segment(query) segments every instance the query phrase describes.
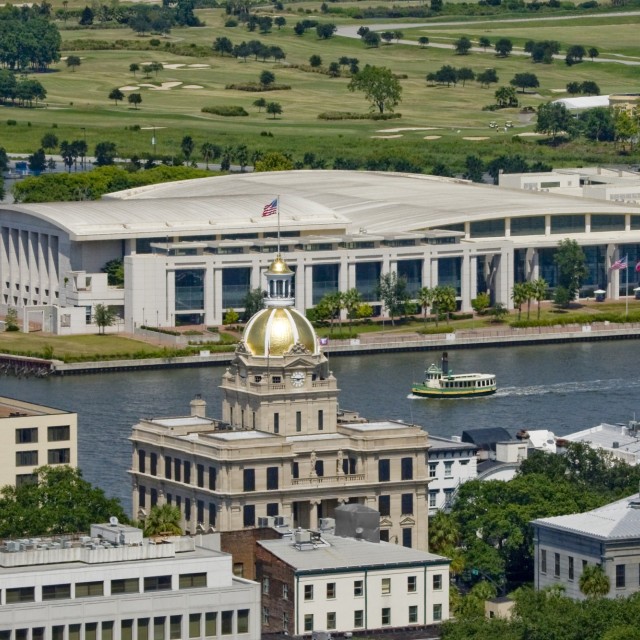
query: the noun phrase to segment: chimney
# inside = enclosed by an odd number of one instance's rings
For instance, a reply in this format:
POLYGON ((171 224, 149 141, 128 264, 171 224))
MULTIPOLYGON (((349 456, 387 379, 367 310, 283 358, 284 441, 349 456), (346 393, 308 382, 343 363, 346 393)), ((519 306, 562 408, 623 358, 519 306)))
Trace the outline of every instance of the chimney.
POLYGON ((200 394, 196 394, 194 398, 190 403, 190 416, 195 417, 206 418, 206 402, 202 398, 200 394))

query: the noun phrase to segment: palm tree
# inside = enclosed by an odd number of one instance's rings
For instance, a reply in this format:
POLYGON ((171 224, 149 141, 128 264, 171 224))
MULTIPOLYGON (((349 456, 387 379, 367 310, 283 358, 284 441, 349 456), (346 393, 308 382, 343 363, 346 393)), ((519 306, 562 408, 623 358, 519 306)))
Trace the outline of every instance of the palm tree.
POLYGON ((548 286, 547 282, 542 278, 538 278, 530 283, 532 288, 532 296, 537 302, 537 309, 538 311, 537 316, 538 320, 540 319, 541 307, 540 305, 541 301, 545 299, 548 286))
POLYGON ((453 516, 443 511, 438 511, 434 516, 429 519, 429 551, 440 554, 447 550, 455 549, 458 545, 460 534, 456 520, 453 516))
POLYGON ((209 168, 209 161, 216 158, 219 154, 220 150, 218 146, 214 144, 209 142, 204 142, 201 147, 201 153, 205 162, 207 171, 209 168))
POLYGON ((604 597, 610 592, 610 579, 605 573, 601 565, 589 565, 584 568, 579 580, 580 591, 589 598, 604 597))
POLYGON ((148 516, 145 521, 144 532, 144 536, 151 536, 164 534, 177 535, 181 535, 183 532, 180 526, 181 513, 178 507, 166 503, 160 506, 156 506, 152 507, 148 516))
POLYGON ((349 326, 349 332, 351 336, 352 330, 353 320, 362 301, 361 295, 356 288, 353 288, 342 294, 342 307, 347 311, 347 315, 350 321, 349 326))
POLYGON ((428 287, 422 287, 418 292, 416 297, 417 301, 421 308, 423 313, 423 322, 426 326, 426 318, 428 309, 430 308, 433 302, 434 298, 434 290, 428 287))
POLYGON ((526 302, 528 294, 527 287, 526 283, 514 283, 512 290, 512 294, 511 296, 515 306, 518 310, 518 322, 521 318, 521 308, 523 303, 526 302))

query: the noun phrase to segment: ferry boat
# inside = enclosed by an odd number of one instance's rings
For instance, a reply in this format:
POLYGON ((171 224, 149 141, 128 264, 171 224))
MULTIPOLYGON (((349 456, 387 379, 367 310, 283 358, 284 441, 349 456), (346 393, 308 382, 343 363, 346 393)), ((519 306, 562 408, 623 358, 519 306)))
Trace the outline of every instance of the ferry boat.
POLYGON ((497 388, 495 375, 478 373, 460 374, 454 375, 453 371, 449 369, 448 360, 448 355, 445 351, 442 355, 441 367, 432 363, 425 373, 425 379, 423 383, 414 383, 411 390, 414 395, 422 397, 437 398, 455 398, 485 396, 495 393, 497 388))

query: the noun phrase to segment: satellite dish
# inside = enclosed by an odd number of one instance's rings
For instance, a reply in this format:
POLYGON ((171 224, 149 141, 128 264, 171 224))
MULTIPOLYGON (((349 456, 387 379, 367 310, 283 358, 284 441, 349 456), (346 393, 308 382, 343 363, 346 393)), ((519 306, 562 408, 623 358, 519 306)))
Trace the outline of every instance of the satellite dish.
POLYGON ((116 526, 119 524, 118 518, 114 516, 109 517, 109 521, 110 525, 115 527, 116 526))

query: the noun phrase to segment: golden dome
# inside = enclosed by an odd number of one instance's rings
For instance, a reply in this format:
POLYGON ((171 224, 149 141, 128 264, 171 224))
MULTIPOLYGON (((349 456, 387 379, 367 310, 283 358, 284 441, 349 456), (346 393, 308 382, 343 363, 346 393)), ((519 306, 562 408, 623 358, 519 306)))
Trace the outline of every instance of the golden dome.
POLYGON ((319 353, 315 331, 312 325, 303 315, 293 308, 266 308, 255 314, 249 321, 243 333, 243 341, 250 352, 255 356, 282 356, 287 352, 297 343, 303 344, 313 355, 319 353))
POLYGON ((278 254, 275 259, 272 263, 267 271, 267 274, 272 274, 276 275, 289 274, 293 273, 291 270, 282 258, 280 254, 278 254))

